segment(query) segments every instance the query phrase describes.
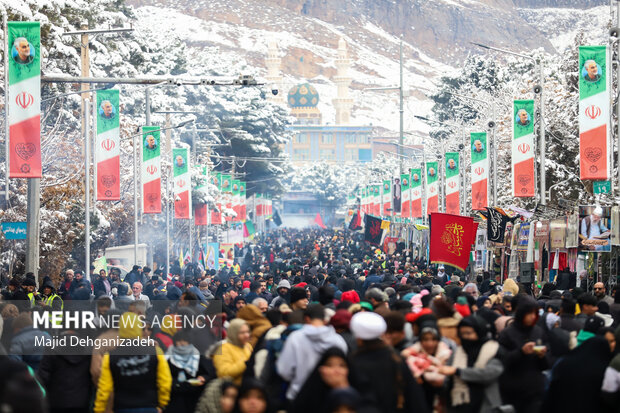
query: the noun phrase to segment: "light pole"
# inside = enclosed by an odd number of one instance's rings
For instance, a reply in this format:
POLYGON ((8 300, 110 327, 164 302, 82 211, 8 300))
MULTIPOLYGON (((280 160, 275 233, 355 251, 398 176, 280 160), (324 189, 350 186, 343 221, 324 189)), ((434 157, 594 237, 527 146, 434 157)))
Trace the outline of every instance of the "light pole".
POLYGON ((485 49, 494 51, 519 57, 533 61, 537 69, 538 69, 539 85, 534 87, 534 93, 539 95, 540 119, 540 174, 540 201, 541 205, 546 205, 546 143, 545 120, 544 82, 544 67, 542 58, 538 60, 533 57, 519 53, 478 43, 474 42, 470 43, 485 49))

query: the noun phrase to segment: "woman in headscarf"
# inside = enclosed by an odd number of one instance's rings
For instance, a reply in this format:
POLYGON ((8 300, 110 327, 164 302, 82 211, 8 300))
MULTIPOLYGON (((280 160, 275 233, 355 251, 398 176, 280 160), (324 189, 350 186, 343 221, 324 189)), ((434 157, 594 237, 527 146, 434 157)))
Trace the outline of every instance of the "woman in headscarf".
POLYGON ((260 381, 250 378, 245 380, 244 380, 239 391, 234 411, 234 413, 269 413, 271 412, 268 395, 264 386, 260 381))
POLYGON ((611 358, 611 352, 609 342, 603 337, 598 335, 586 340, 579 346, 558 361, 552 370, 552 375, 541 411, 547 413, 560 412, 564 413, 579 412, 601 412, 601 390, 605 373, 611 358))
POLYGON ((236 384, 239 385, 246 368, 246 361, 250 358, 252 351, 252 347, 249 342, 250 338, 250 329, 245 321, 237 318, 230 322, 227 332, 227 339, 222 343, 221 348, 213 357, 213 361, 215 366, 218 377, 231 377, 236 384))
POLYGON ((193 412, 199 397, 206 383, 215 377, 215 373, 211 364, 190 342, 190 335, 188 331, 181 330, 173 336, 173 345, 169 347, 166 353, 166 358, 170 368, 172 379, 171 397, 165 411, 168 412, 181 413, 185 412, 189 413, 193 412))
POLYGON ((444 383, 445 376, 438 372, 440 367, 445 365, 450 362, 452 355, 452 350, 441 338, 436 322, 432 320, 428 320, 421 323, 419 327, 419 341, 402 351, 401 355, 407 364, 415 378, 422 386, 429 411, 433 411, 434 406, 438 405, 439 401, 436 396, 444 383))
POLYGON ((195 413, 232 413, 238 393, 238 389, 232 382, 227 379, 215 379, 210 382, 202 394, 197 404, 195 413))
POLYGON ((330 403, 330 395, 333 390, 349 389, 354 392, 357 393, 350 385, 350 371, 348 359, 342 350, 335 348, 329 348, 322 356, 317 365, 304 384, 294 401, 290 411, 293 413, 303 413, 328 412, 330 403))
POLYGON ((497 355, 500 346, 496 341, 488 339, 488 329, 484 320, 476 316, 470 316, 463 319, 458 325, 458 334, 461 344, 457 348, 450 366, 439 367, 439 373, 450 376, 447 409, 448 413, 490 413, 501 405, 501 399, 499 389, 498 380, 503 371, 503 366, 497 355))
POLYGON ((546 345, 547 339, 541 327, 537 325, 539 306, 535 300, 527 296, 521 295, 514 300, 516 304, 514 321, 500 333, 498 340, 502 348, 502 361, 504 365, 505 372, 500 379, 500 388, 503 401, 514 406, 517 413, 525 413, 538 412, 543 399, 545 384, 545 379, 543 372, 551 367, 546 345))
POLYGON ((614 338, 610 337, 609 332, 605 330, 605 337, 609 343, 612 354, 612 358, 610 363, 606 368, 602 385, 602 411, 607 412, 617 412, 618 408, 617 406, 620 406, 620 348, 618 344, 620 341, 620 327, 614 331, 614 338))

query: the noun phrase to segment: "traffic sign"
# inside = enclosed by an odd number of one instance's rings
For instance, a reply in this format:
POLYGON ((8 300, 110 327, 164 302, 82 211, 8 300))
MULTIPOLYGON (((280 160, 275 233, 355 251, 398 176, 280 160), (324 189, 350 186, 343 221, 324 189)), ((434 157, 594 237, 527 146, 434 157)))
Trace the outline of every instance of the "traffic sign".
POLYGON ((611 181, 594 181, 593 184, 593 190, 594 194, 607 194, 611 192, 611 181))

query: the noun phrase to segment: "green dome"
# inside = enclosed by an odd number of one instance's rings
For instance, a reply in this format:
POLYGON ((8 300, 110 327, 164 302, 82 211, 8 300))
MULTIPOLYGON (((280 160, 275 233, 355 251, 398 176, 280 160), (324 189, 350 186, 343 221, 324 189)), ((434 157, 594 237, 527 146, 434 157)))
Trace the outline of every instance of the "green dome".
POLYGON ((293 108, 310 107, 316 107, 319 101, 319 96, 317 90, 313 86, 308 83, 303 83, 293 87, 289 90, 287 99, 289 106, 293 108))

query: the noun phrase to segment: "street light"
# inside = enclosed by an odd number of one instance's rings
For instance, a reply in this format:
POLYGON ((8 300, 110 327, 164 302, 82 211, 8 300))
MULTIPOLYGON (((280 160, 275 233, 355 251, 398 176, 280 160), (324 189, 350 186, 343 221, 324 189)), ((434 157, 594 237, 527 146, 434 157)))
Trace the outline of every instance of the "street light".
POLYGON ((540 202, 542 205, 546 205, 546 171, 545 167, 546 161, 546 143, 545 120, 544 82, 544 70, 542 58, 538 60, 531 56, 526 55, 508 50, 494 47, 475 42, 471 42, 472 44, 485 49, 494 51, 519 57, 533 61, 536 67, 538 68, 539 84, 534 87, 533 92, 539 95, 540 113, 540 166, 540 202))

